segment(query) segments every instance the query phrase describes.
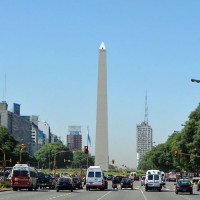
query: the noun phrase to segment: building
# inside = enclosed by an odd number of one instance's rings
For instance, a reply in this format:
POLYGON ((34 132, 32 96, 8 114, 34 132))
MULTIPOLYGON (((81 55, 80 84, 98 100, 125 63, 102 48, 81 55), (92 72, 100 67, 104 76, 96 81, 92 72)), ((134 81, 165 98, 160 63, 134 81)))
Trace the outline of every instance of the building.
POLYGON ((109 162, 108 153, 108 121, 107 100, 107 74, 106 53, 106 48, 103 42, 102 42, 99 49, 99 53, 98 74, 98 83, 97 104, 96 126, 95 155, 95 164, 96 166, 100 166, 103 170, 108 171, 109 162))
POLYGON ((32 123, 19 115, 20 113, 20 107, 17 108, 17 110, 16 114, 12 112, 8 111, 8 104, 4 101, 3 100, 0 104, 0 126, 3 126, 7 128, 8 129, 8 133, 13 135, 16 140, 19 141, 20 144, 25 144, 27 151, 31 152, 31 141, 32 127, 32 123))
POLYGON ((81 130, 81 126, 68 126, 68 132, 69 134, 67 136, 67 146, 69 149, 70 150, 82 150, 82 139, 81 130))
POLYGON ((150 125, 149 126, 147 122, 143 122, 139 125, 137 125, 137 131, 136 129, 137 133, 137 166, 138 168, 139 164, 143 157, 145 153, 146 153, 152 149, 152 129, 150 125))
POLYGON ((61 138, 61 137, 56 136, 58 135, 52 134, 51 135, 51 143, 58 142, 62 143, 61 138))
POLYGON ((40 129, 43 133, 43 137, 45 134, 45 144, 47 144, 51 143, 51 133, 49 124, 45 121, 38 121, 38 125, 39 131, 40 129))

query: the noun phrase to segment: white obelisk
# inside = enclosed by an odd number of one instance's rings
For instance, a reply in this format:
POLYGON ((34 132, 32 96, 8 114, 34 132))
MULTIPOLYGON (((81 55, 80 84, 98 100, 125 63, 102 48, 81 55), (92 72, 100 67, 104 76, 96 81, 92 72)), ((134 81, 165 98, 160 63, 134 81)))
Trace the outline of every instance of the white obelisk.
POLYGON ((98 87, 97 102, 97 106, 96 127, 96 137, 95 142, 96 140, 95 151, 95 164, 96 166, 100 166, 103 170, 108 171, 109 162, 108 153, 108 122, 107 101, 107 74, 106 53, 106 49, 104 43, 102 42, 99 49, 99 54, 98 75, 98 87))

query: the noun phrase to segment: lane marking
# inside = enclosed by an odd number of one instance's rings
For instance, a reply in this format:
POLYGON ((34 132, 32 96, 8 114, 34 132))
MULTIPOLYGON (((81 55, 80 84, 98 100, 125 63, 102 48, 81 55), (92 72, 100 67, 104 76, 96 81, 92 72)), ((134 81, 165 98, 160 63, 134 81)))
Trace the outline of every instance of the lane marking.
POLYGON ((147 200, 146 196, 145 196, 143 191, 141 190, 140 190, 145 200, 147 200))
POLYGON ((103 198, 112 192, 113 191, 109 191, 109 192, 105 194, 101 197, 96 200, 99 200, 103 198))

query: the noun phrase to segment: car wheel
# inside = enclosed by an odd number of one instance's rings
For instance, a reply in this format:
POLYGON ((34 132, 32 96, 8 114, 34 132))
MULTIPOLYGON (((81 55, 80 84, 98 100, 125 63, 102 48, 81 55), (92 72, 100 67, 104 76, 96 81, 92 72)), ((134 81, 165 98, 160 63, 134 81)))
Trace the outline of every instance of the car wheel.
POLYGON ((17 188, 13 188, 13 191, 17 191, 19 189, 17 188))
POLYGON ((121 189, 122 191, 122 186, 121 189))
POLYGON ((57 192, 59 192, 59 189, 57 189, 57 192))
POLYGON ((145 187, 145 191, 148 191, 148 189, 149 188, 145 187))
POLYGON ((175 191, 176 194, 178 194, 178 191, 175 191))
POLYGON ((73 189, 71 189, 71 192, 73 192, 73 189))
POLYGON ((133 190, 133 187, 130 189, 133 190))
POLYGON ((161 189, 159 189, 159 192, 161 192, 161 189))
POLYGON ((193 194, 193 191, 190 191, 190 194, 193 194))

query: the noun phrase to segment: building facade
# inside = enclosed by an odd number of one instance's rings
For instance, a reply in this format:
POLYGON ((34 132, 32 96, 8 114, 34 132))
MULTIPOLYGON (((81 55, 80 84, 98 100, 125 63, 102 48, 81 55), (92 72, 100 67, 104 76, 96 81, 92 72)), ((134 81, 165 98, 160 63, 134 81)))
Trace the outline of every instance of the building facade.
POLYGON ((137 131, 136 129, 137 137, 137 166, 138 168, 139 164, 143 157, 145 153, 146 153, 152 149, 152 129, 150 125, 148 125, 148 123, 144 121, 144 122, 140 123, 142 124, 137 125, 137 131))
POLYGON ((49 124, 45 121, 38 121, 38 126, 39 130, 43 131, 43 135, 45 135, 45 144, 47 144, 51 143, 51 133, 49 124))
POLYGON ((81 130, 81 126, 68 126, 68 132, 69 134, 67 136, 67 146, 69 149, 70 150, 82 150, 82 139, 81 130))
POLYGON ((27 151, 31 152, 31 141, 32 127, 32 123, 29 121, 23 118, 17 114, 14 114, 14 113, 7 110, 8 106, 8 104, 4 101, 0 103, 0 126, 4 126, 5 127, 8 129, 8 133, 13 135, 15 139, 19 141, 20 144, 25 144, 27 151))

